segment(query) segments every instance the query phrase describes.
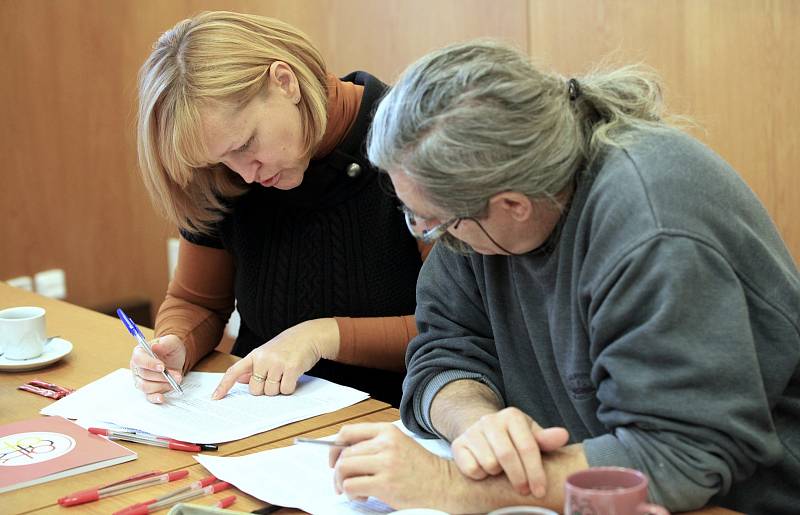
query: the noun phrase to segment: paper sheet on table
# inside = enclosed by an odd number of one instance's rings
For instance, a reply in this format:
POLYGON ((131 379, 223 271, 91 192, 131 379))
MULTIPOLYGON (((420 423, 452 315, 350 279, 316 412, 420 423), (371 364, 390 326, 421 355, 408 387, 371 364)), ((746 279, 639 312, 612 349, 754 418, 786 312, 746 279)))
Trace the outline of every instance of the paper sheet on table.
POLYGON ((41 410, 43 415, 58 415, 77 420, 98 420, 194 443, 219 443, 243 438, 290 423, 337 410, 367 399, 369 394, 318 378, 302 375, 294 394, 286 396, 251 396, 245 384, 236 384, 224 399, 212 401, 210 396, 222 377, 223 373, 189 372, 181 385, 185 393, 181 396, 173 392, 165 394, 165 403, 160 405, 148 402, 142 393, 133 387, 129 369, 119 369, 81 388, 41 410))
MULTIPOLYGON (((315 515, 349 515, 361 513, 373 514, 388 513, 394 510, 377 499, 371 498, 366 502, 349 501, 344 494, 336 495, 333 484, 333 471, 328 465, 328 447, 319 445, 299 444, 238 457, 215 457, 208 455, 196 455, 195 459, 219 479, 231 483, 241 490, 270 504, 301 509, 315 515)), ((447 459, 452 457, 448 443, 439 439, 424 439, 416 437, 398 421, 396 425, 431 452, 447 459)))

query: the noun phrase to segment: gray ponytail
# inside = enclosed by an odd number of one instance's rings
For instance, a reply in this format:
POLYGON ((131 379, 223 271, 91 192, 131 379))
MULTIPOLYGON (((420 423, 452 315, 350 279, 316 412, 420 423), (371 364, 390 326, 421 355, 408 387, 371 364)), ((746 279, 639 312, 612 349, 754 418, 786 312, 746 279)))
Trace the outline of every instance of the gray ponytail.
POLYGON ((605 147, 622 145, 640 128, 665 128, 661 90, 655 75, 639 67, 629 66, 609 72, 595 72, 578 79, 579 89, 576 99, 571 99, 565 77, 535 69, 527 56, 515 49, 494 41, 480 40, 450 46, 426 55, 408 68, 378 106, 368 139, 368 156, 374 164, 386 170, 403 170, 423 189, 429 201, 454 216, 480 216, 492 195, 504 191, 517 191, 533 199, 553 199, 570 184, 576 173, 605 147))

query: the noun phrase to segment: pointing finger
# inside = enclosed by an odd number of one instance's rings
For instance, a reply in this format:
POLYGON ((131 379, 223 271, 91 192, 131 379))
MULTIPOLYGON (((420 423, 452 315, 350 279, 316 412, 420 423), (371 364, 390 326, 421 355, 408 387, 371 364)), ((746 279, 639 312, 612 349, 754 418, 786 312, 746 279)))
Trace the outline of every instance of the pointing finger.
POLYGON ((252 363, 249 356, 239 361, 227 369, 220 382, 212 395, 212 400, 217 400, 223 398, 237 381, 238 378, 246 373, 252 373, 252 363))

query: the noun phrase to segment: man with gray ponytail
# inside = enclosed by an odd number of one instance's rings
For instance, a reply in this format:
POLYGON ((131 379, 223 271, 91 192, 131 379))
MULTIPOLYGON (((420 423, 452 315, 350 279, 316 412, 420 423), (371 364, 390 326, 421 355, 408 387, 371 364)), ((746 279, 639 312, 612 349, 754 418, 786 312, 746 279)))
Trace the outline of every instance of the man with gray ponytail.
POLYGON ((425 56, 406 71, 378 107, 368 142, 369 159, 388 173, 403 204, 409 231, 425 241, 439 240, 423 268, 417 287, 418 336, 409 346, 401 412, 404 424, 420 434, 443 437, 452 442, 453 462, 433 457, 390 425, 366 424, 343 427, 336 440, 351 446, 331 454, 337 489, 357 498, 377 496, 396 508, 428 506, 454 513, 485 512, 504 505, 533 504, 560 509, 564 502, 563 483, 568 474, 590 466, 621 466, 639 469, 650 477, 650 500, 678 512, 712 504, 750 513, 795 513, 800 483, 800 273, 766 211, 735 171, 711 150, 665 121, 658 82, 636 66, 570 79, 538 70, 522 53, 496 42, 480 41, 451 46, 425 56))

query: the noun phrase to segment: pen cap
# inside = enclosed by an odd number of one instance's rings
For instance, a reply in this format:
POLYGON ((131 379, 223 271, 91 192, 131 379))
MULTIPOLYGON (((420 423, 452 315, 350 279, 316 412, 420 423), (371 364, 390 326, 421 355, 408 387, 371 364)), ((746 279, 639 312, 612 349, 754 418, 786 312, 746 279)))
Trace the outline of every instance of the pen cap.
POLYGON ((208 476, 204 478, 201 478, 203 479, 197 481, 200 487, 205 487, 219 480, 214 476, 208 476))
POLYGON ((170 482, 175 480, 184 478, 184 477, 188 476, 189 472, 188 470, 184 469, 185 470, 180 470, 168 473, 167 475, 168 479, 170 482))
POLYGON ((72 506, 94 501, 99 500, 99 493, 97 489, 91 489, 78 492, 58 499, 58 503, 63 506, 72 506))
POLYGON ((236 499, 236 495, 231 495, 220 500, 216 503, 216 507, 224 509, 230 506, 234 503, 236 499))
POLYGON ((211 489, 211 493, 216 493, 231 487, 231 484, 227 482, 220 482, 208 487, 211 489))
POLYGON ((136 504, 138 505, 131 506, 115 512, 113 515, 147 515, 150 511, 148 506, 144 504, 136 504))
POLYGON ((200 452, 201 450, 200 446, 193 444, 182 442, 172 441, 168 441, 166 446, 170 449, 189 452, 200 452))

